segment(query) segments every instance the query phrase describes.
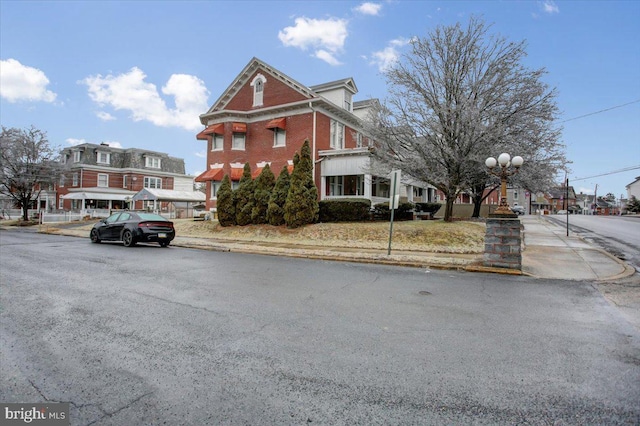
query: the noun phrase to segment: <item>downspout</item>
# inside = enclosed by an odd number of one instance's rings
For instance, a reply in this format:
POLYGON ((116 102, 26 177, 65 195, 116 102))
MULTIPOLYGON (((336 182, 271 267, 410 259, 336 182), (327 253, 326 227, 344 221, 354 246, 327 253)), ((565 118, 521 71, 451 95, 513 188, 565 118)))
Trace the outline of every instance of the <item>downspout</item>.
POLYGON ((312 111, 313 113, 312 136, 312 151, 313 155, 312 166, 312 170, 314 178, 314 182, 315 182, 316 174, 316 161, 317 157, 316 148, 316 111, 313 107, 311 101, 309 101, 309 107, 312 111))

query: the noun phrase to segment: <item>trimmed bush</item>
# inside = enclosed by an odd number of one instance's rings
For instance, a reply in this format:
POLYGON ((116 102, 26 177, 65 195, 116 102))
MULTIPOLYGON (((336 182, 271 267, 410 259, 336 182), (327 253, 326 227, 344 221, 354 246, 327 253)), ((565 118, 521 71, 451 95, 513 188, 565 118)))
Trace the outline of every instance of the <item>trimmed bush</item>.
POLYGON ((243 170, 243 175, 240 180, 238 189, 234 192, 236 211, 236 224, 240 226, 248 225, 252 223, 252 211, 255 203, 254 194, 254 182, 251 176, 251 171, 250 164, 246 163, 243 170))
POLYGON ((317 222, 319 209, 318 202, 318 192, 313 179, 313 169, 309 141, 305 140, 301 149, 300 154, 296 153, 294 157, 294 168, 291 178, 291 183, 284 207, 284 217, 286 225, 290 228, 295 228, 317 222))
MULTIPOLYGON (((412 220, 413 216, 414 204, 412 203, 406 202, 404 203, 400 203, 394 213, 394 220, 412 220)), ((372 217, 373 215, 373 220, 390 220, 391 214, 388 203, 379 203, 374 206, 372 217)))
POLYGON ((252 210, 251 219, 253 224, 262 224, 267 223, 267 211, 271 194, 275 184, 275 177, 268 164, 267 163, 255 181, 254 200, 254 205, 252 210))
POLYGON ((429 203, 417 202, 419 203, 415 203, 415 211, 418 212, 434 214, 443 206, 443 204, 437 203, 429 203))
POLYGON ((284 165, 277 179, 269 200, 266 219, 268 223, 274 226, 279 226, 285 224, 284 215, 284 207, 290 187, 290 176, 287 165, 284 165))
POLYGON ((232 226, 236 224, 236 214, 235 210, 234 197, 229 176, 225 175, 221 183, 221 185, 217 193, 217 213, 219 224, 222 226, 232 226))
POLYGON ((341 199, 337 200, 324 200, 319 202, 319 222, 356 222, 369 220, 370 215, 371 203, 369 199, 341 199))

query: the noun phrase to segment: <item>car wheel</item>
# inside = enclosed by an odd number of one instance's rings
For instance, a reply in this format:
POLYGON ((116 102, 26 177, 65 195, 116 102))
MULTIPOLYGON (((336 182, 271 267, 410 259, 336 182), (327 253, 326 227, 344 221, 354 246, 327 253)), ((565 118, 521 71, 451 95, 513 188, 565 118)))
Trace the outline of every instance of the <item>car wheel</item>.
POLYGON ((99 239, 99 234, 97 229, 92 229, 90 233, 90 238, 93 243, 100 243, 101 241, 100 237, 99 239))
POLYGON ((169 246, 170 242, 164 241, 163 242, 159 242, 159 244, 161 247, 165 247, 169 246))
POLYGON ((131 247, 135 245, 136 243, 133 235, 131 231, 129 230, 125 230, 122 235, 122 237, 123 243, 125 247, 131 247))

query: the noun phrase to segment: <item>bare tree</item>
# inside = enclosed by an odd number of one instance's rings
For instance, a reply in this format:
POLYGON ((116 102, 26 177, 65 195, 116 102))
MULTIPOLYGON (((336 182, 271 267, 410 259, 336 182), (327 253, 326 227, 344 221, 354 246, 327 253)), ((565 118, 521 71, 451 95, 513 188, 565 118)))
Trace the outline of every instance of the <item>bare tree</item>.
POLYGON ((43 189, 55 184, 60 175, 61 166, 57 159, 57 152, 50 146, 46 133, 31 126, 29 129, 6 128, 3 126, 0 135, 0 192, 14 200, 15 203, 21 207, 23 220, 28 221, 28 211, 30 204, 36 200, 43 189))
POLYGON ((551 128, 557 114, 556 93, 540 80, 545 70, 530 70, 524 66, 525 44, 508 42, 502 37, 489 35, 487 26, 480 19, 472 18, 465 30, 459 25, 437 27, 425 38, 413 38, 410 52, 386 72, 389 95, 369 122, 368 130, 377 142, 372 154, 389 168, 398 169, 418 180, 429 183, 444 193, 446 198, 445 221, 451 221, 454 200, 463 191, 482 192, 493 184, 484 166, 484 159, 504 151, 523 156, 527 162, 527 171, 522 173, 523 182, 527 176, 534 183, 542 174, 534 172, 538 167, 553 180, 557 167, 564 167, 564 156, 558 140, 560 130, 551 128))

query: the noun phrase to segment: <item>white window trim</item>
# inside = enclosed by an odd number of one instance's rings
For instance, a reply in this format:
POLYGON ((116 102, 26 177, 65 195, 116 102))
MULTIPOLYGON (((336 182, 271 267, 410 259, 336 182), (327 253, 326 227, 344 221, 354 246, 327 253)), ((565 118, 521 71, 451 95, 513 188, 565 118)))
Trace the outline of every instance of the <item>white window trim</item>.
POLYGON ((143 184, 144 188, 151 189, 162 189, 162 178, 157 177, 153 176, 145 176, 143 180, 143 184), (150 186, 149 184, 152 180, 156 182, 157 186, 150 186))
POLYGON ((286 147, 286 130, 277 127, 273 129, 274 137, 274 142, 273 147, 286 147), (278 144, 278 135, 281 135, 282 143, 278 144))
POLYGON ((145 167, 149 168, 160 169, 161 169, 161 158, 152 156, 145 156, 145 167), (157 160, 157 167, 155 164, 157 160))
POLYGON ((244 133, 239 133, 235 132, 232 136, 232 150, 240 151, 244 151, 246 146, 246 134, 244 133), (243 139, 243 143, 241 148, 237 147, 235 142, 236 138, 237 135, 241 135, 243 139))
POLYGON ((344 149, 345 129, 344 124, 336 120, 331 119, 330 138, 330 147, 334 149, 344 149), (339 135, 338 134, 339 129, 341 131, 339 135))
POLYGON ((73 154, 73 162, 76 163, 81 161, 81 152, 79 151, 74 151, 73 154))
POLYGON ((99 173, 97 176, 97 187, 109 187, 109 175, 107 174, 99 173), (105 179, 106 177, 106 183, 105 185, 101 185, 101 178, 105 179))
POLYGON ((216 200, 217 198, 217 193, 219 189, 221 182, 213 181, 211 181, 210 194, 210 199, 212 200, 216 200))
POLYGON ((99 164, 110 164, 110 153, 102 151, 98 151, 97 154, 96 162, 99 164), (104 155, 106 156, 106 161, 101 161, 101 156, 104 155))
POLYGON ((251 82, 250 85, 253 89, 253 107, 262 106, 264 99, 264 87, 267 80, 262 74, 257 74, 251 82), (257 90, 260 89, 262 90, 257 90))
POLYGON ((224 147, 224 135, 217 134, 213 134, 211 140, 211 151, 223 151, 224 147), (221 144, 219 148, 216 148, 215 145, 215 141, 218 137, 221 141, 221 144))
POLYGON ((79 177, 78 173, 73 173, 72 178, 72 186, 77 187, 79 183, 79 177))

